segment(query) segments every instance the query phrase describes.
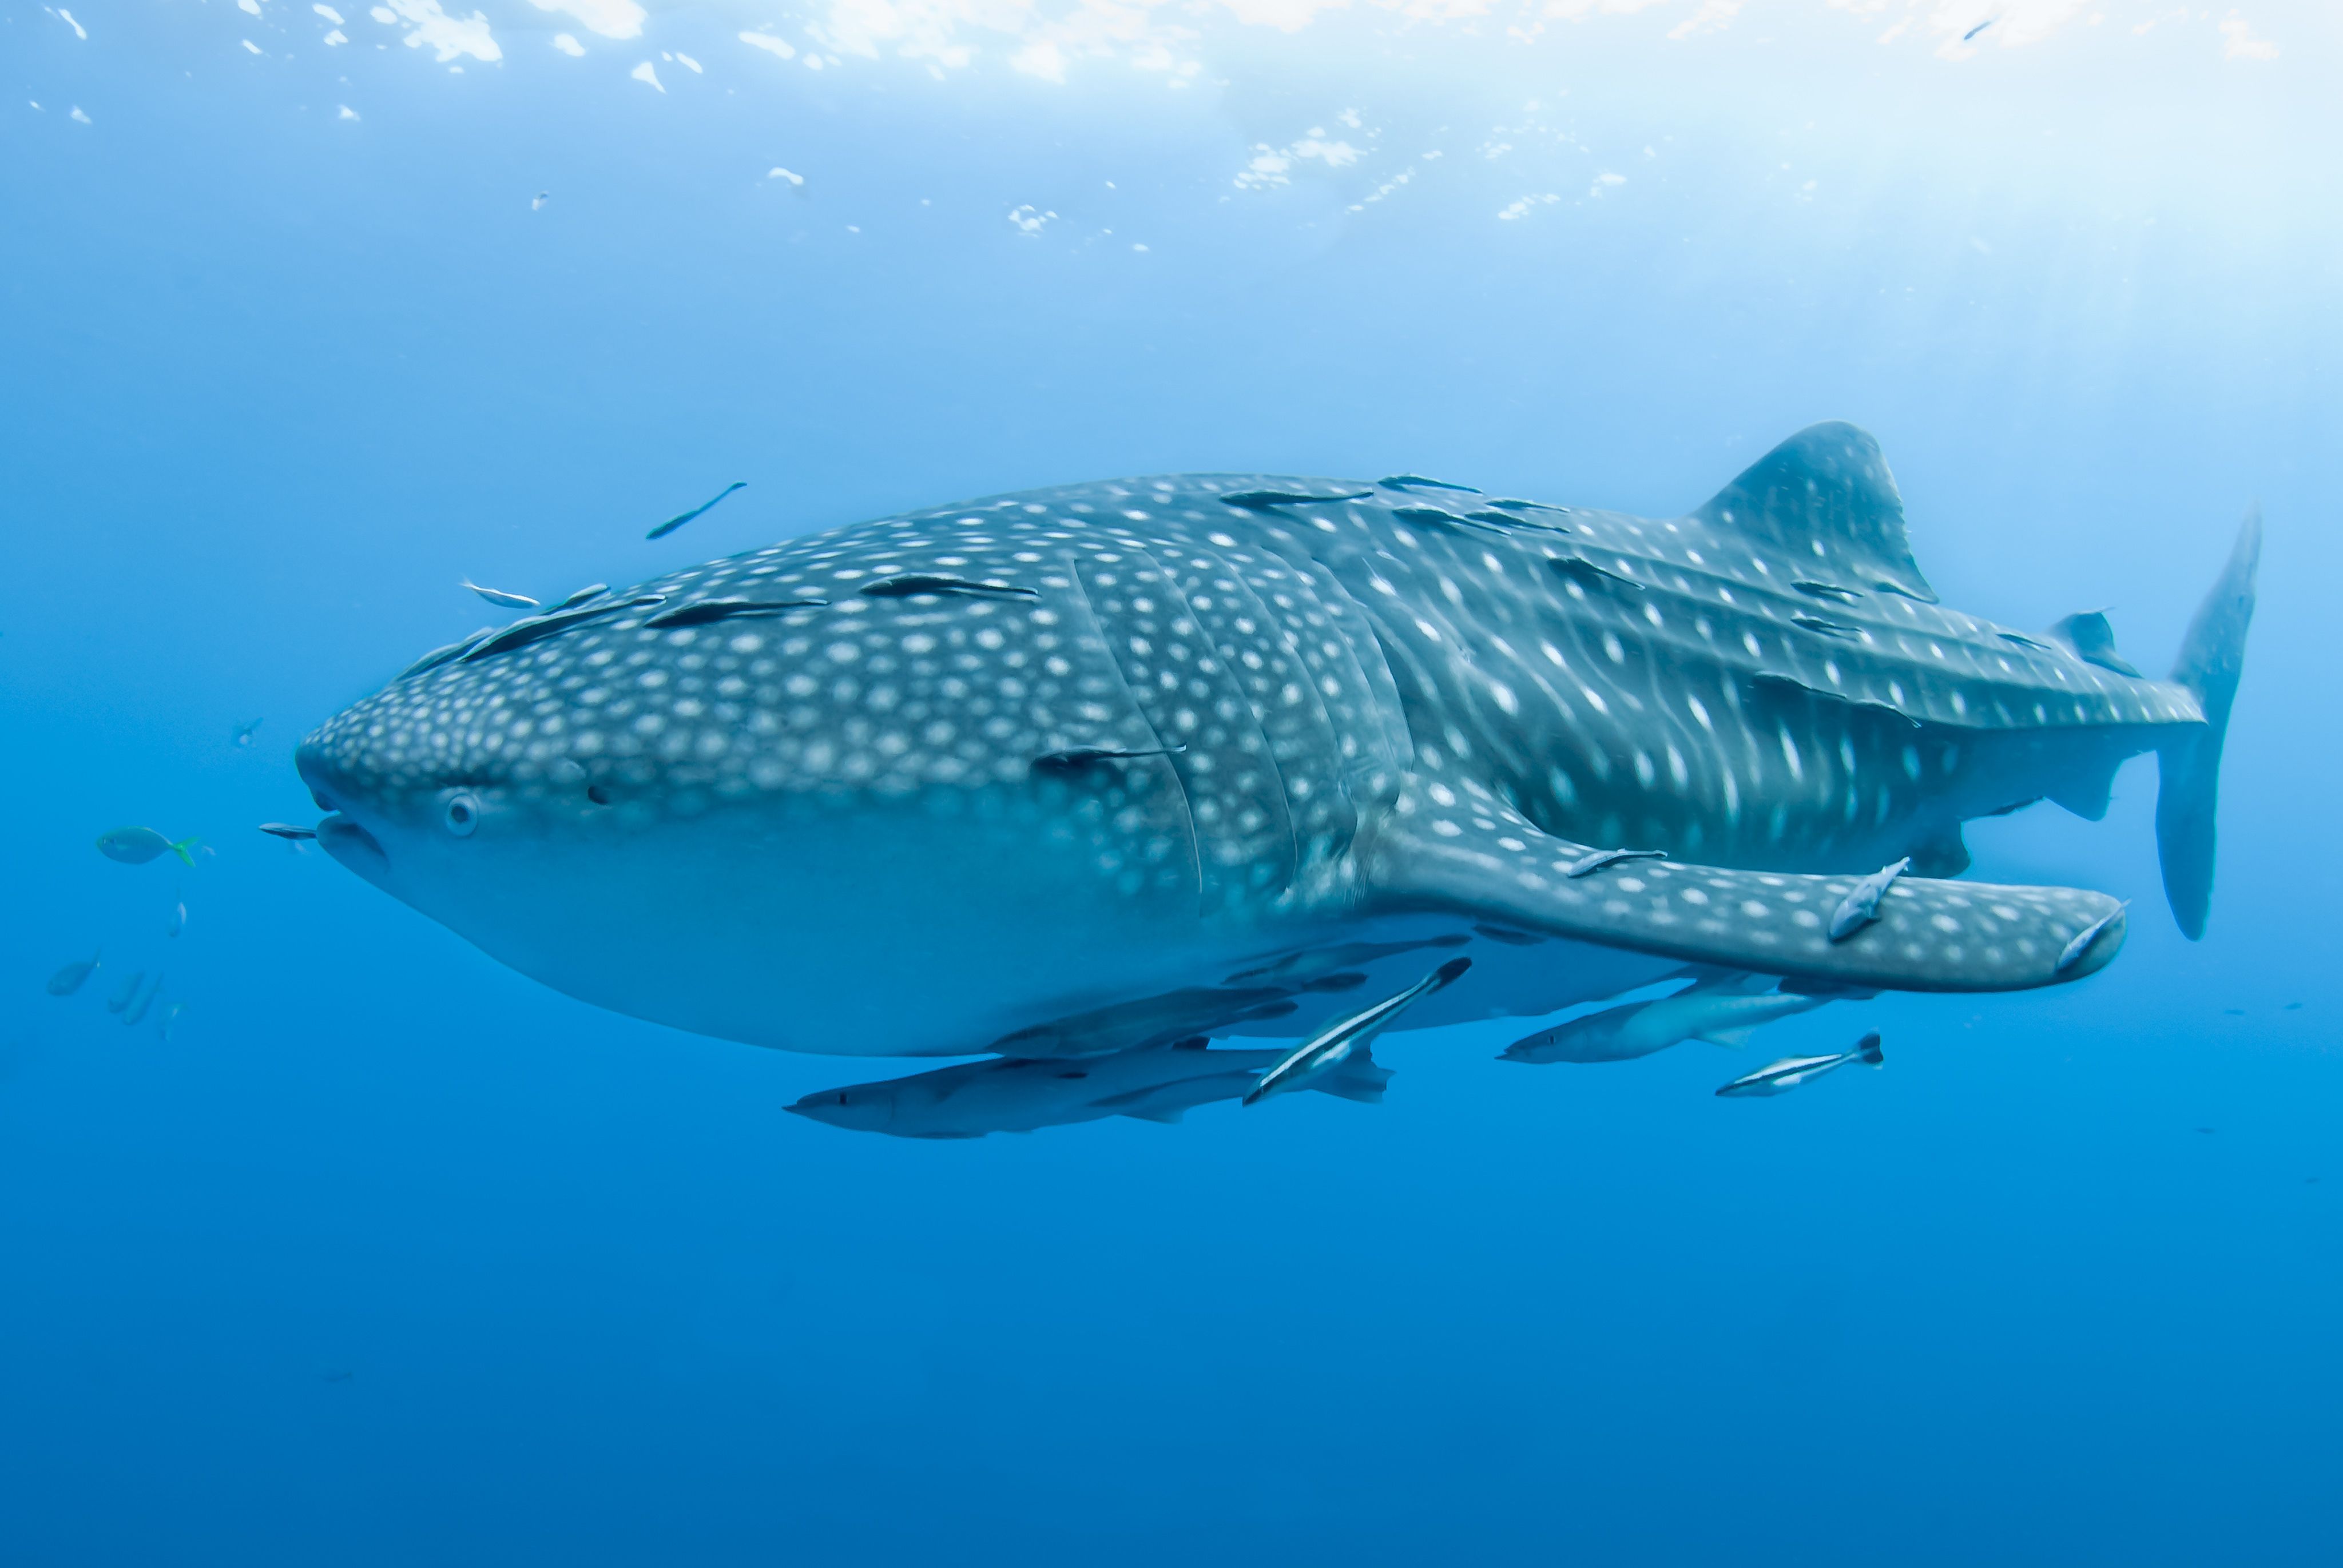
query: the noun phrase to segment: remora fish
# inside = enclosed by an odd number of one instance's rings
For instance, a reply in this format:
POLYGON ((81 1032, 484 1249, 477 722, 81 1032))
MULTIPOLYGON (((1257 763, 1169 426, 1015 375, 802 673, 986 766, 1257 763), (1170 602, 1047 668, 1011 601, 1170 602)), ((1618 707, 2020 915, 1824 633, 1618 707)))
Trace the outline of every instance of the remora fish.
POLYGON ((478 585, 467 578, 460 581, 459 586, 472 592, 488 602, 504 608, 535 609, 539 607, 539 600, 528 596, 478 585))
MULTIPOLYGON (((1202 1039, 1073 1060, 999 1060, 958 1065, 907 1077, 812 1093, 787 1108, 790 1112, 846 1129, 925 1139, 964 1139, 1121 1116, 1174 1123, 1189 1110, 1212 1101, 1240 1098, 1288 1051, 1266 1050, 1206 1050, 1202 1039)), ((1391 1073, 1363 1049, 1307 1087, 1347 1099, 1379 1103, 1391 1073)))
POLYGON ((1414 1002, 1448 986, 1472 968, 1472 959, 1459 958, 1448 961, 1405 990, 1325 1027, 1268 1070, 1242 1097, 1247 1107, 1272 1096, 1310 1086, 1371 1045, 1372 1040, 1414 1002))
POLYGON ((1906 856, 1858 880, 1837 905, 1826 925, 1826 935, 1834 942, 1845 940, 1865 926, 1877 921, 1879 902, 1893 884, 1911 867, 1911 858, 1906 856))
POLYGON ((87 960, 78 960, 66 964, 55 972, 46 983, 47 994, 56 997, 69 996, 77 992, 94 972, 100 967, 101 951, 87 960))
POLYGON ((1835 998, 1775 990, 1772 977, 1735 974, 1696 983, 1667 997, 1585 1015, 1513 1042, 1501 1053, 1501 1060, 1536 1063, 1595 1063, 1634 1060, 1694 1039, 1727 1046, 1740 1047, 1763 1024, 1822 1007, 1835 998))
POLYGON ((190 852, 198 841, 193 839, 174 842, 153 829, 143 827, 124 827, 110 830, 96 839, 96 846, 106 858, 126 864, 145 864, 166 853, 174 853, 192 869, 195 864, 190 852))
MULTIPOLYGON (((1417 527, 1413 490, 1268 475, 1178 475, 1037 491, 861 523, 671 574, 429 659, 309 735, 297 765, 325 810, 319 839, 339 862, 523 971, 582 1000, 692 1030, 772 1047, 871 1055, 955 1055, 1057 1032, 1096 1050, 1065 1019, 1131 1016, 1287 953, 1503 930, 1548 943, 1476 954, 1482 972, 1411 1010, 1408 1025, 1549 1014, 1702 965, 1874 989, 1997 991, 2082 979, 2116 958, 2120 918, 2062 970, 2068 944, 2118 907, 2094 891, 1958 883, 1961 821, 2046 796, 2095 817, 2124 758, 2155 749, 2165 770, 2157 833, 2173 910, 2193 935, 2209 906, 2217 760, 2252 604, 2258 528, 2249 521, 2168 682, 2136 678, 1937 604, 1906 545, 1901 500, 1869 437, 1825 424, 1786 441, 1699 508, 1667 521, 1570 509, 1513 529, 1417 527), (1832 943, 1824 926, 1864 872, 1914 857, 1872 924, 1832 943), (1586 855, 1626 843, 1667 855, 1569 878, 1586 855), (827 602, 718 615, 721 600, 827 602)), ((1341 1006, 1313 991, 1287 1012, 1186 1029, 1307 1036, 1341 1006)), ((1403 958, 1366 971, 1377 992, 1413 979, 1403 958)))
POLYGON ((1874 1031, 1865 1034, 1855 1046, 1845 1051, 1828 1055, 1785 1058, 1724 1085, 1715 1091, 1718 1097, 1768 1097, 1784 1093, 1843 1066, 1858 1061, 1875 1067, 1884 1062, 1880 1033, 1874 1031))
POLYGON ((672 533, 713 508, 730 495, 746 485, 746 481, 734 481, 709 500, 699 506, 675 516, 655 526, 646 536, 646 539, 656 540, 672 533))

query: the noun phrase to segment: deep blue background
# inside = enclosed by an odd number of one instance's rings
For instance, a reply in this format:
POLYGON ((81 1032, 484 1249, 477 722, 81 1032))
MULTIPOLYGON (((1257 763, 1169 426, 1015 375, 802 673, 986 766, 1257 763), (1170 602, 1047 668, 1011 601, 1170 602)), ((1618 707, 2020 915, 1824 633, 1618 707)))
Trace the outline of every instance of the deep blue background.
MULTIPOLYGON (((787 69, 730 39, 744 17, 662 12, 649 42, 705 61, 659 95, 624 78, 639 45, 564 60, 527 30, 458 76, 401 47, 320 52, 307 9, 130 5, 72 31, 13 0, 0 26, 0 1552, 15 1563, 1359 1562, 2332 1563, 2343 1551, 2333 1496, 2343 1391, 2333 584, 2338 355, 2335 24, 2301 15, 2279 61, 2224 62, 2207 34, 2084 32, 1956 68, 1792 6, 1679 47, 1638 21, 1540 45, 1370 26, 1226 37, 1186 93, 1101 64, 1058 85, 980 69, 945 85, 889 62, 787 69), (847 1135, 779 1109, 870 1065, 768 1054, 605 1015, 535 987, 337 869, 250 830, 309 810, 287 759, 300 733, 419 653, 488 619, 458 576, 551 596, 891 509, 1025 486, 1186 467, 1444 475, 1506 492, 1669 514, 1695 504, 1783 434, 1826 416, 1872 427, 1903 482, 1918 557, 1948 602, 2023 627, 2109 602, 2127 652, 2160 670, 2249 500, 2269 514, 2263 605, 2230 745, 2213 930, 2187 945, 2160 906, 2144 759, 2097 827, 2045 808, 1972 831, 1981 877, 2081 882, 2138 899, 2123 961, 2084 985, 2014 998, 1891 998, 1777 1026, 1747 1060, 1697 1045, 1613 1069, 1499 1065, 1499 1026, 1396 1038, 1382 1109, 1316 1097, 946 1145, 847 1135), (1885 1030, 1889 1064, 1768 1103, 1718 1102, 1715 1084, 1779 1050, 1839 1045, 1865 1020, 1885 1030), (1362 165, 1240 192, 1235 172, 1349 106, 1382 136, 1362 165), (109 864, 89 840, 128 821, 216 844, 197 870, 109 864), (188 1010, 167 1045, 93 1000, 157 962, 188 1010), (642 528, 738 477, 751 488, 659 546, 642 528), (1346 213, 1410 151, 1445 153, 1389 201, 1346 213), (41 981, 102 942, 107 969, 70 1002, 41 981), (1021 203, 1061 216, 1030 239, 1003 219, 1021 203)), ((821 981, 772 954, 774 1006, 821 981)))

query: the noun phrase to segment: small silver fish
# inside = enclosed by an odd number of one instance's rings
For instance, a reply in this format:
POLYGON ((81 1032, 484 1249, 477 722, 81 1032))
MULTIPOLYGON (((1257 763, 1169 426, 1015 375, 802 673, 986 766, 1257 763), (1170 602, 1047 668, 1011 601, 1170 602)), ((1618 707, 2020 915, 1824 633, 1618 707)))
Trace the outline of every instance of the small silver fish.
POLYGON ((1868 1031, 1852 1049, 1836 1054, 1785 1058, 1720 1087, 1715 1092, 1719 1097, 1768 1097, 1783 1093, 1849 1063, 1859 1061, 1875 1067, 1884 1062, 1880 1033, 1868 1031))
POLYGON ((266 721, 262 719, 257 719, 239 728, 234 734, 233 743, 239 748, 249 749, 254 743, 255 735, 258 728, 266 721))
POLYGON ((164 980, 163 971, 155 971, 152 982, 135 998, 121 1018, 125 1026, 135 1026, 143 1021, 160 992, 164 980))
POLYGON ((53 974, 46 985, 47 993, 55 998, 74 995, 100 966, 100 954, 94 954, 89 960, 79 960, 66 964, 53 974))
POLYGON ((646 536, 647 539, 654 540, 666 537, 714 507, 739 488, 745 487, 746 481, 735 481, 705 504, 671 518, 653 528, 646 536))
POLYGON ((198 842, 194 839, 175 842, 151 829, 143 827, 124 827, 110 830, 96 839, 96 846, 107 858, 126 864, 145 864, 167 852, 176 854, 191 869, 195 864, 190 851, 198 842))
POLYGON ((576 591, 551 608, 556 612, 575 608, 601 596, 608 591, 608 584, 596 583, 576 591))
POLYGON ((175 1001, 164 1010, 157 1017, 156 1030, 158 1040, 168 1040, 186 1006, 184 1002, 175 1001))
POLYGON ((550 200, 550 193, 541 191, 534 196, 530 204, 532 211, 540 210, 550 200))
POLYGON ((1249 1107, 1268 1097, 1302 1088, 1342 1064, 1356 1049, 1365 1046, 1412 1003, 1445 987, 1471 969, 1473 960, 1459 957, 1445 963, 1414 985, 1371 1007, 1327 1025, 1264 1073, 1242 1100, 1249 1107))
POLYGON ((280 822, 266 822, 257 826, 260 831, 288 840, 297 841, 313 840, 317 837, 317 829, 312 828, 280 822))
POLYGON ((1887 890, 1912 864, 1909 856, 1860 879, 1837 906, 1827 927, 1828 939, 1834 942, 1842 941, 1878 919, 1878 904, 1887 890))
POLYGON ((106 1006, 110 1013, 120 1015, 126 1010, 142 986, 146 977, 146 970, 132 973, 107 1000, 106 1006))
POLYGON ((539 607, 539 601, 528 596, 478 585, 464 578, 458 585, 471 591, 487 601, 503 608, 535 609, 539 607))
POLYGON ((186 903, 182 900, 176 903, 166 922, 166 935, 169 938, 176 938, 182 934, 186 926, 187 915, 186 903))

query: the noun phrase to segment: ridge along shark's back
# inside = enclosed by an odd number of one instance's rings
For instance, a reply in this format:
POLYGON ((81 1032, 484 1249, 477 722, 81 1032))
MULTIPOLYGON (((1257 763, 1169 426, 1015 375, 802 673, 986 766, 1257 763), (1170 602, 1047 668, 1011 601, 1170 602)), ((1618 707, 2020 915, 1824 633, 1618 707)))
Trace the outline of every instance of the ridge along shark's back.
POLYGON ((1816 933, 1848 878, 1918 849, 1921 870, 1949 869, 1962 818, 2062 790, 2203 719, 2190 690, 2117 675, 2066 650, 1936 608, 1904 540, 1900 503, 1868 437, 1840 425, 1795 437, 1694 515, 1659 521, 1498 498, 1411 476, 1371 483, 1254 476, 1175 476, 1037 491, 845 528, 580 600, 438 651, 305 741, 299 765, 330 817, 320 838, 337 859, 523 970, 587 1000, 707 1033, 799 1049, 940 1055, 1041 1039, 1057 1054, 1245 1030, 1305 1029, 1385 960, 1284 984, 1228 981, 1283 955, 1484 939, 1483 927, 1607 950, 1573 982, 1556 953, 1486 960, 1410 1022, 1554 1007, 1573 984, 1637 983, 1680 960, 1925 989, 1999 989, 2075 978, 2111 958, 2121 927, 2097 895, 1904 880, 1886 893, 1876 927, 1842 944, 1816 933), (1688 864, 1621 869, 1582 885, 1565 870, 1588 850, 1632 841, 1688 864), (2056 957, 2102 920, 2080 960, 2056 957))

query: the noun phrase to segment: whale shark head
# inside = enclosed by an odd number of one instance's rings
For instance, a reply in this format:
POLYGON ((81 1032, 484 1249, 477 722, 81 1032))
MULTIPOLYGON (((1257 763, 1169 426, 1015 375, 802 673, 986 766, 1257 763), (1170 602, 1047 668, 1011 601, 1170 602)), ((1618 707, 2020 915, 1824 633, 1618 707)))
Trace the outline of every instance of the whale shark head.
POLYGON ((516 968, 585 1000, 695 1030, 757 1043, 856 1053, 967 1051, 1032 1018, 988 1012, 988 997, 1081 969, 1087 947, 1148 948, 1111 940, 1154 908, 1195 910, 1177 786, 1132 715, 1102 646, 1072 634, 1036 557, 981 558, 965 538, 920 550, 868 528, 846 546, 816 538, 714 563, 441 648, 303 740, 296 763, 322 809, 319 842, 341 864, 516 968))

